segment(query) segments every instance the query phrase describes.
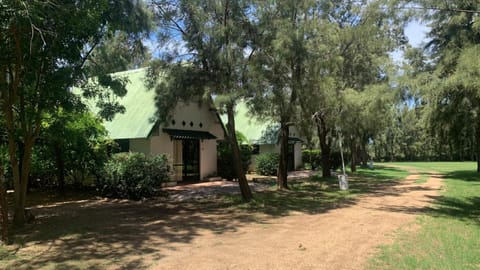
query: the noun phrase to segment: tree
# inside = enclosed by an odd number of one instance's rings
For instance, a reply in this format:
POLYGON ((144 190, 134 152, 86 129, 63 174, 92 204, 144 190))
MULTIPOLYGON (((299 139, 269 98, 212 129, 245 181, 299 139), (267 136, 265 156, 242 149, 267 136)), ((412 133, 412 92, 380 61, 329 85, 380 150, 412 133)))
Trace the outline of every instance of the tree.
POLYGON ((431 31, 427 34, 431 41, 426 45, 425 50, 432 64, 432 69, 424 71, 423 77, 428 77, 428 83, 423 84, 422 88, 425 93, 426 113, 434 132, 449 142, 450 154, 453 158, 453 148, 465 153, 462 149, 471 145, 476 153, 477 165, 477 171, 480 172, 480 120, 477 116, 480 112, 480 86, 478 74, 478 47, 480 43, 480 24, 478 17, 480 6, 480 2, 476 0, 460 1, 449 1, 430 0, 428 1, 418 1, 418 5, 425 9, 420 14, 424 20, 431 22, 431 31), (474 137, 472 144, 470 142, 472 133, 474 137))
POLYGON ((289 127, 293 125, 298 113, 298 98, 299 92, 304 87, 307 75, 305 63, 310 55, 306 47, 306 42, 310 35, 309 23, 315 15, 310 14, 317 12, 314 1, 307 0, 303 1, 283 0, 277 1, 263 2, 257 6, 257 10, 259 21, 258 25, 262 34, 256 45, 258 51, 254 58, 254 71, 256 75, 253 79, 253 93, 249 93, 254 97, 249 102, 256 113, 280 123, 280 157, 277 180, 278 189, 288 189, 287 176, 289 127))
MULTIPOLYGON (((145 17, 142 3, 137 1, 70 1, 66 0, 38 1, 7 0, 2 2, 0 13, 0 105, 7 129, 9 159, 12 172, 15 192, 14 215, 14 223, 19 226, 25 223, 26 194, 30 169, 33 146, 41 131, 43 118, 49 113, 54 113, 60 107, 67 109, 78 105, 78 101, 68 89, 82 78, 93 74, 89 73, 85 76, 84 64, 91 53, 106 35, 117 30, 124 30, 130 33, 139 33, 138 27, 144 24, 145 17)), ((111 79, 101 81, 106 85, 113 85, 111 79)))
POLYGON ((0 240, 4 243, 8 243, 8 210, 7 195, 4 176, 4 171, 2 166, 0 166, 0 219, 0 230, 1 228, 0 235, 0 240))
POLYGON ((176 51, 165 54, 164 61, 160 61, 153 65, 150 71, 150 86, 156 88, 157 94, 157 105, 160 119, 165 121, 171 114, 171 110, 178 101, 191 101, 193 97, 207 97, 207 103, 210 95, 214 95, 217 107, 228 115, 228 120, 226 137, 232 148, 235 169, 239 182, 242 198, 247 202, 253 197, 243 169, 240 151, 235 132, 235 105, 245 94, 245 85, 248 81, 247 74, 247 66, 250 59, 256 50, 252 45, 252 39, 255 34, 251 16, 252 8, 250 1, 214 1, 186 0, 178 1, 158 0, 153 2, 158 16, 159 23, 164 30, 158 36, 166 36, 175 42, 181 40, 187 53, 179 55, 176 51), (160 75, 164 78, 162 83, 158 84, 156 80, 160 75), (177 62, 183 59, 188 59, 188 63, 177 62), (168 63, 176 60, 176 63, 168 63))
POLYGON ((61 110, 53 115, 46 117, 42 125, 42 131, 40 134, 38 142, 34 148, 35 162, 32 162, 32 175, 38 174, 43 175, 56 175, 56 180, 60 194, 64 194, 65 180, 67 176, 72 180, 73 184, 79 185, 84 183, 87 177, 91 176, 98 177, 103 165, 108 159, 109 148, 113 148, 114 142, 107 138, 107 132, 100 119, 88 112, 76 111, 78 112, 68 112, 61 110), (43 167, 42 164, 53 164, 52 168, 43 167))
MULTIPOLYGON (((151 52, 149 50, 140 39, 131 37, 130 34, 124 31, 117 31, 113 33, 109 33, 109 36, 101 41, 92 52, 86 63, 87 67, 95 71, 93 74, 106 74, 144 67, 147 67, 152 58, 151 52)), ((144 27, 146 27, 153 23, 153 18, 148 18, 144 27)))
POLYGON ((401 29, 402 25, 395 12, 382 1, 322 1, 319 5, 320 12, 316 20, 314 33, 307 41, 308 50, 310 54, 306 62, 308 78, 299 95, 300 104, 304 121, 313 118, 313 120, 322 154, 322 173, 324 177, 330 176, 330 156, 337 128, 341 128, 344 137, 348 139, 352 158, 356 158, 356 154, 358 147, 365 152, 366 146, 372 134, 370 130, 360 127, 358 120, 366 121, 364 127, 370 127, 369 120, 358 114, 364 110, 356 100, 361 96, 354 93, 365 91, 366 89, 379 90, 384 88, 374 85, 387 83, 390 68, 388 52, 392 51, 404 42, 401 29))

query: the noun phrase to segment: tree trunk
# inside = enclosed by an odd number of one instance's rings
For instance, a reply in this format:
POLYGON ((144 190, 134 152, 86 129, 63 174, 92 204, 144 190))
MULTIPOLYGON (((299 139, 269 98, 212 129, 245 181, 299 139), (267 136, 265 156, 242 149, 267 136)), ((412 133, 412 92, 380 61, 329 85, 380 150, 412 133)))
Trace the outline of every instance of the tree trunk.
POLYGON ((317 116, 316 121, 317 128, 317 132, 319 139, 322 158, 322 177, 324 178, 331 177, 331 161, 330 163, 331 148, 330 144, 328 140, 328 131, 325 122, 321 116, 317 116))
POLYGON ((6 189, 5 184, 4 173, 2 168, 0 165, 0 213, 1 219, 0 223, 1 231, 1 241, 5 244, 9 243, 8 242, 8 206, 6 189))
POLYGON ((363 168, 367 168, 368 164, 368 156, 366 148, 366 143, 362 142, 361 145, 361 165, 363 168))
POLYGON ((15 201, 14 202, 14 211, 13 224, 19 227, 21 227, 25 224, 26 220, 25 212, 26 202, 26 198, 29 179, 30 168, 31 158, 33 148, 34 140, 35 140, 33 136, 28 138, 22 148, 21 158, 17 158, 16 154, 14 153, 18 145, 15 141, 13 137, 9 139, 9 152, 10 160, 12 168, 13 176, 15 201))
POLYGON ((476 134, 475 142, 476 140, 476 153, 477 169, 477 173, 480 173, 480 122, 477 122, 476 132, 475 136, 476 134))
POLYGON ((352 139, 351 145, 350 143, 351 155, 351 160, 350 165, 351 171, 352 173, 356 172, 356 146, 352 139))
POLYGON ((285 121, 281 121, 280 136, 280 158, 278 170, 277 181, 277 185, 278 189, 289 189, 287 181, 288 173, 288 144, 289 128, 286 122, 285 121))
POLYGON ((227 134, 226 135, 231 146, 234 164, 234 168, 236 172, 241 193, 243 201, 250 201, 253 197, 252 193, 247 181, 244 168, 243 168, 240 151, 236 136, 235 128, 234 109, 233 105, 228 105, 227 108, 228 123, 227 124, 227 134))
POLYGON ((54 147, 55 157, 56 159, 57 171, 58 191, 61 196, 65 196, 65 169, 64 165, 63 152, 61 147, 59 143, 57 143, 52 147, 54 147))

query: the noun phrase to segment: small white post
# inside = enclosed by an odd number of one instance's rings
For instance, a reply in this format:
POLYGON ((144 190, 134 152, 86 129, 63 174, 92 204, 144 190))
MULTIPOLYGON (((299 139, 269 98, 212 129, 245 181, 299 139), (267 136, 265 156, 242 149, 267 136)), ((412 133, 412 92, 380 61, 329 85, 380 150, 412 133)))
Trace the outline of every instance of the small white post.
POLYGON ((337 127, 337 132, 339 139, 339 144, 341 156, 342 164, 342 170, 343 174, 338 176, 339 180, 339 185, 341 190, 348 190, 348 181, 346 173, 344 160, 342 143, 343 137, 340 128, 337 127))

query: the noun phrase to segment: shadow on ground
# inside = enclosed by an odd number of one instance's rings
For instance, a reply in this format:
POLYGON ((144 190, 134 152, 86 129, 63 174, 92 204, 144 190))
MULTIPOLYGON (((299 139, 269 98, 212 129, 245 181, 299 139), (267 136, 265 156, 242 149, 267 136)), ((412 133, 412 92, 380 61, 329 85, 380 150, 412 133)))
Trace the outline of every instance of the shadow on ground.
POLYGON ((431 215, 443 217, 453 217, 453 218, 475 223, 480 225, 480 174, 473 171, 454 171, 444 175, 443 178, 452 180, 452 188, 457 188, 454 192, 454 196, 443 195, 436 198, 436 207, 431 211, 431 215))
POLYGON ((36 221, 22 230, 16 232, 16 242, 23 245, 15 258, 7 261, 9 269, 37 269, 41 268, 62 269, 144 269, 164 257, 166 252, 177 249, 183 245, 191 244, 196 237, 205 233, 221 234, 236 231, 243 226, 255 223, 269 223, 273 219, 289 215, 293 211, 311 214, 324 213, 334 208, 345 207, 357 203, 356 195, 367 193, 377 196, 389 196, 408 191, 394 188, 398 181, 394 181, 372 170, 372 174, 364 174, 350 178, 350 191, 339 191, 337 179, 332 178, 325 180, 315 176, 309 181, 299 181, 291 184, 292 190, 284 191, 265 190, 257 193, 254 201, 245 204, 236 196, 222 195, 182 202, 172 202, 165 198, 160 198, 138 202, 122 200, 90 199, 61 203, 43 204, 32 207, 32 211, 36 216, 36 221))

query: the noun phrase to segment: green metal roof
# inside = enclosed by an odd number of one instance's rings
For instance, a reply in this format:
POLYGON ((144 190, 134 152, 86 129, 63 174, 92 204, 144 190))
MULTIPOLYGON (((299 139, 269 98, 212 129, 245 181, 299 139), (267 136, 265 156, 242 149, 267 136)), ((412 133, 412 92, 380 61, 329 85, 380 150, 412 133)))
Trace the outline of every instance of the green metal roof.
POLYGON ((164 128, 163 131, 164 132, 170 135, 170 137, 177 139, 216 139, 217 137, 212 134, 208 132, 202 131, 187 130, 171 129, 164 128))
MULTIPOLYGON (((118 98, 119 103, 125 107, 126 111, 122 114, 120 113, 116 114, 112 121, 104 121, 104 125, 112 139, 118 139, 147 138, 156 123, 155 91, 147 89, 144 83, 145 82, 145 78, 146 69, 138 69, 129 71, 115 73, 111 76, 119 76, 126 77, 129 81, 126 87, 127 93, 124 97, 118 98)), ((88 102, 91 110, 94 112, 98 111, 93 104, 93 102, 88 102)))
MULTIPOLYGON (((276 144, 278 139, 278 131, 279 125, 270 120, 261 119, 249 113, 247 106, 245 102, 241 102, 236 105, 235 124, 236 130, 242 133, 248 139, 250 144, 276 144), (274 134, 271 133, 276 133, 276 137, 274 134)), ((229 120, 226 114, 221 115, 222 122, 226 124, 229 120)))
MULTIPOLYGON (((248 139, 250 144, 278 144, 280 139, 280 124, 268 119, 261 119, 250 113, 247 106, 245 102, 241 102, 236 105, 235 124, 236 130, 240 132, 248 139)), ((297 137, 291 136, 288 138, 288 142, 291 143, 303 142, 303 140, 297 137)), ((226 124, 228 122, 228 118, 225 114, 221 116, 222 122, 226 124)))

